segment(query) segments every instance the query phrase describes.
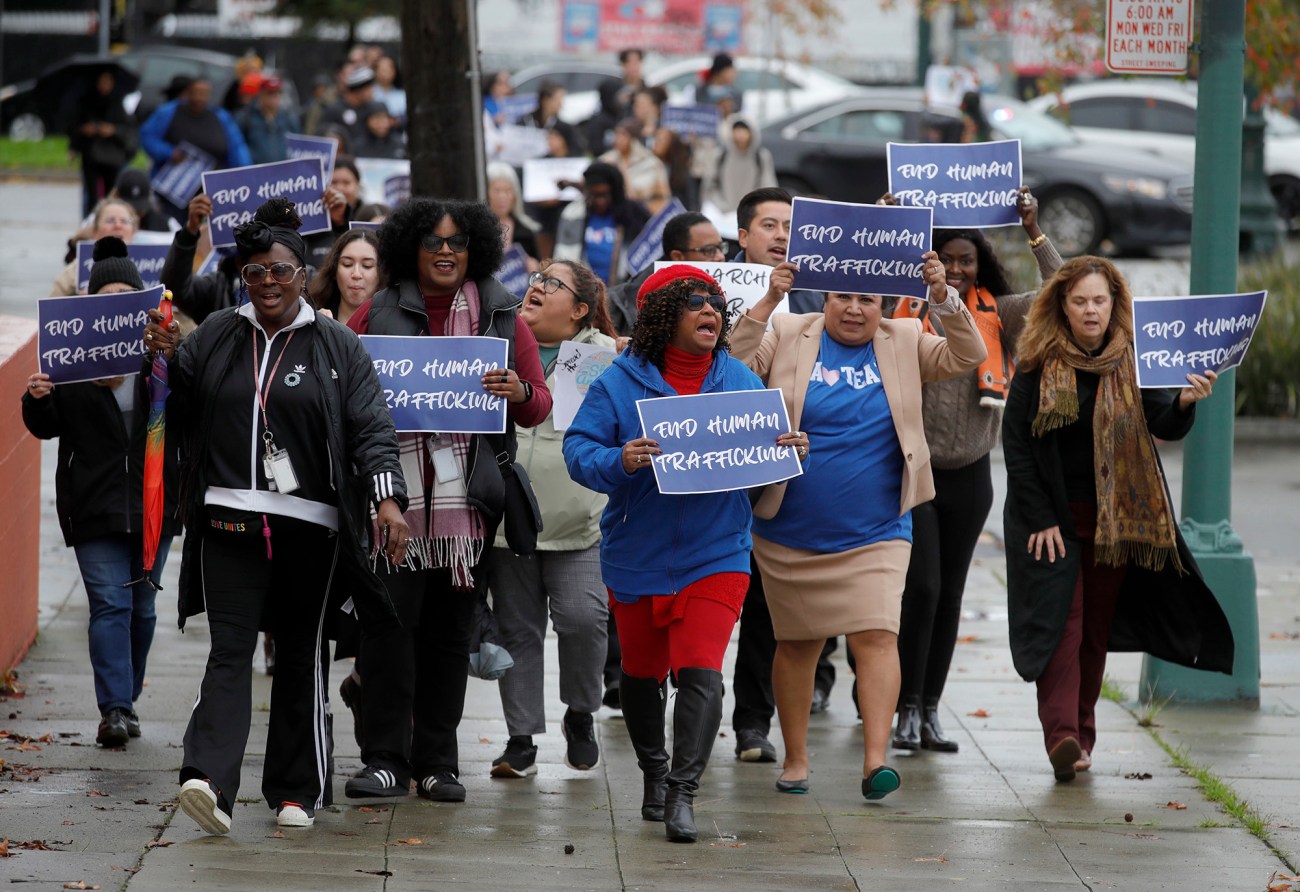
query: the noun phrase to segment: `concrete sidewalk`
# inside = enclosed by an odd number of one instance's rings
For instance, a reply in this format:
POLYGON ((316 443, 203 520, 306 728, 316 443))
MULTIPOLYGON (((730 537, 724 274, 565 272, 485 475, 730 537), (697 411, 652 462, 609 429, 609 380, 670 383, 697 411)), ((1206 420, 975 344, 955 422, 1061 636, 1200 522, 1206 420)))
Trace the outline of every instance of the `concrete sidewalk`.
MULTIPOLYGON (((0 890, 83 888, 157 890, 188 888, 244 890, 610 889, 912 889, 957 886, 975 889, 1204 889, 1261 892, 1300 855, 1300 773, 1294 735, 1300 726, 1300 577, 1292 549, 1267 546, 1257 552, 1265 683, 1261 710, 1166 707, 1152 731, 1219 776, 1270 819, 1273 850, 1205 799, 1122 705, 1102 701, 1093 771, 1069 785, 1055 784, 1044 754, 1033 689, 1015 676, 1008 654, 999 508, 973 566, 957 654, 944 702, 946 727, 962 746, 959 754, 896 755, 904 787, 879 804, 861 799, 861 729, 850 706, 845 665, 829 712, 812 718, 812 790, 806 797, 775 794, 776 766, 737 763, 726 719, 696 804, 701 841, 677 846, 639 817, 640 778, 618 714, 605 710, 596 721, 603 756, 594 771, 579 772, 564 767, 554 649, 548 648, 548 734, 541 737, 537 777, 503 782, 487 774, 507 739, 495 685, 471 679, 460 743, 466 804, 434 804, 416 798, 359 804, 342 797, 342 779, 359 766, 349 713, 336 701, 337 806, 321 812, 313 830, 279 832, 259 790, 270 680, 256 675, 254 723, 231 835, 209 838, 174 807, 182 734, 206 659, 206 627, 200 616, 182 636, 175 628, 176 559, 168 567, 148 686, 138 706, 145 735, 118 752, 94 746, 97 718, 86 649, 87 608, 71 552, 63 547, 52 510, 53 449, 47 445, 42 546, 41 634, 19 673, 26 695, 0 704, 0 838, 9 837, 9 858, 0 858, 0 890)), ((1265 449, 1242 463, 1238 499, 1282 531, 1272 542, 1285 543, 1296 527, 1293 491, 1300 481, 1294 446, 1265 449)), ((1117 655, 1110 673, 1130 697, 1136 692, 1140 656, 1117 655)), ((1176 452, 1165 456, 1174 479, 1180 466, 1176 452)), ((344 673, 337 665, 329 690, 335 691, 344 673)))

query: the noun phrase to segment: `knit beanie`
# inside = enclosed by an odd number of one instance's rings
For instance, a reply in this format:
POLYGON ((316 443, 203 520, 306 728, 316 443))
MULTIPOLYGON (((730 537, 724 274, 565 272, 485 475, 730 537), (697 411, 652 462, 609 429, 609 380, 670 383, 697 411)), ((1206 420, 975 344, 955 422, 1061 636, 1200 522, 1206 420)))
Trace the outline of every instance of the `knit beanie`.
POLYGON ((707 284, 717 285, 716 280, 705 271, 697 267, 686 264, 675 264, 652 273, 641 286, 637 292, 636 303, 638 313, 642 310, 650 294, 678 279, 686 278, 699 280, 707 284))
POLYGON ((104 287, 111 284, 122 283, 128 284, 136 291, 144 291, 144 284, 140 273, 134 262, 129 259, 127 246, 123 240, 115 236, 106 236, 96 241, 92 253, 93 264, 89 279, 88 294, 97 294, 104 287))

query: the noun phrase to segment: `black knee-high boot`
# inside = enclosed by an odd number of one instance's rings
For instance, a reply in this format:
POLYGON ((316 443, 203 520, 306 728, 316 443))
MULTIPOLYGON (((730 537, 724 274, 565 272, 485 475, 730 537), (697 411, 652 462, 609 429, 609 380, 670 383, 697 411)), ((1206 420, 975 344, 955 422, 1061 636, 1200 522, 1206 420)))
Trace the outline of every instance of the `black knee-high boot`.
POLYGON ((654 678, 640 678, 621 673, 619 692, 624 720, 643 775, 644 789, 641 813, 644 820, 660 822, 664 820, 664 805, 669 767, 669 759, 665 746, 665 685, 654 678))
POLYGON ((664 815, 667 839, 676 842, 693 842, 698 838, 693 813, 693 800, 716 738, 722 716, 723 684, 722 674, 716 670, 699 668, 685 668, 677 672, 677 692, 674 713, 674 736, 671 769, 668 773, 664 815))

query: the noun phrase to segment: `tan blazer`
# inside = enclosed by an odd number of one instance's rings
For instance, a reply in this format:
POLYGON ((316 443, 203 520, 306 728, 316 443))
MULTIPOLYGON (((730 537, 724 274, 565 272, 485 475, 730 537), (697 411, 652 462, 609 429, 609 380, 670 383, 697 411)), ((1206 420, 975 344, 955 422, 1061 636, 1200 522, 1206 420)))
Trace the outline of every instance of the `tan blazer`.
MULTIPOLYGON (((919 319, 882 319, 873 340, 880 374, 904 460, 901 492, 900 515, 918 504, 933 499, 935 493, 929 453, 922 418, 922 384, 963 374, 979 366, 988 353, 969 310, 960 304, 960 313, 942 317, 946 338, 923 333, 919 319)), ((818 355, 824 326, 823 314, 773 314, 771 331, 747 314, 740 317, 730 335, 730 353, 757 373, 769 387, 782 389, 792 430, 800 430, 809 379, 818 355)), ((768 486, 754 508, 754 515, 767 520, 775 516, 785 495, 785 483, 768 486)), ((816 440, 810 440, 810 448, 816 450, 816 440)))

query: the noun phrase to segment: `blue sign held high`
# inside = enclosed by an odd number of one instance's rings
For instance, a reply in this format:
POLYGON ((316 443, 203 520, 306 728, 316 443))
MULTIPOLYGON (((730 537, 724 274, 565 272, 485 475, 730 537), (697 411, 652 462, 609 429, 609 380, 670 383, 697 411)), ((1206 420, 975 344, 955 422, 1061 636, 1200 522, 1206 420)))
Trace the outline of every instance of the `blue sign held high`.
POLYGON ((661 114, 661 126, 675 132, 683 138, 688 137, 717 138, 719 124, 721 119, 719 106, 711 104, 695 104, 691 105, 664 105, 661 114))
POLYGON ((396 429, 402 431, 457 433, 504 433, 506 425, 506 401, 485 391, 481 378, 490 369, 507 367, 508 343, 505 339, 482 337, 419 337, 362 335, 361 341, 371 356, 396 429))
POLYGON ((302 134, 287 134, 287 156, 288 160, 319 158, 323 161, 324 169, 324 181, 328 185, 331 181, 338 145, 337 141, 331 138, 311 136, 302 134))
POLYGON ((1240 364, 1259 325, 1267 297, 1267 291, 1240 294, 1167 297, 1134 297, 1133 304, 1136 373, 1141 388, 1187 387, 1187 374, 1204 374, 1206 368, 1221 373, 1240 364))
POLYGON ((529 272, 526 265, 528 256, 519 244, 515 242, 506 251, 501 265, 495 274, 495 278, 513 295, 517 298, 522 298, 528 287, 529 272))
POLYGON ((234 228, 251 219, 258 206, 273 198, 282 197, 294 203, 303 224, 299 231, 303 235, 330 230, 331 226, 323 198, 327 181, 324 176, 323 161, 319 158, 309 158, 263 164, 206 173, 202 175, 204 191, 212 199, 212 213, 209 221, 213 246, 218 247, 234 246, 234 228))
MULTIPOLYGON (((149 289, 161 284, 161 273, 170 249, 170 244, 156 245, 131 243, 127 245, 128 257, 135 265, 140 272, 145 288, 149 289)), ((88 290, 91 268, 92 270, 94 241, 78 241, 77 246, 77 287, 80 292, 88 290)))
POLYGON ((644 435, 657 441, 663 453, 653 457, 653 467, 659 492, 666 494, 698 494, 751 488, 790 479, 802 474, 802 467, 793 448, 776 445, 777 437, 791 430, 780 389, 768 389, 654 398, 636 401, 644 435))
POLYGON ((627 262, 630 273, 633 277, 662 255, 663 232, 668 221, 679 214, 686 212, 686 208, 675 196, 653 217, 646 224, 639 235, 627 248, 627 262))
POLYGON ((43 298, 38 301, 38 359, 40 371, 49 375, 53 383, 60 384, 135 374, 141 371, 145 351, 143 338, 148 310, 159 307, 163 288, 159 286, 144 291, 70 297, 43 298))
POLYGON ((924 298, 928 292, 922 277, 922 255, 930 249, 932 209, 924 208, 854 204, 806 198, 794 198, 787 258, 800 269, 795 276, 795 288, 859 294, 877 294, 924 298))
POLYGON ((1020 222, 1016 205, 1022 180, 1021 145, 1019 139, 994 142, 963 144, 915 144, 887 143, 887 153, 890 191, 901 205, 934 208, 933 227, 987 227, 1016 225, 1020 222))

